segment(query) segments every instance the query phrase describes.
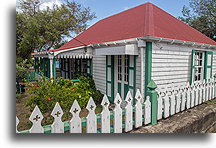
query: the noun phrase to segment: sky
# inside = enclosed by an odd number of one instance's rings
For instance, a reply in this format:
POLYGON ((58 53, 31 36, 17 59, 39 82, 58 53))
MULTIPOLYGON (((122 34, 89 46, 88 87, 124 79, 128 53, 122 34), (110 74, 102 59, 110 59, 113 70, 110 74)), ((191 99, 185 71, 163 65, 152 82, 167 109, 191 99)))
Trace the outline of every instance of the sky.
POLYGON ((172 15, 176 17, 180 16, 183 14, 181 12, 184 5, 188 6, 189 4, 189 0, 74 0, 79 3, 86 7, 90 7, 92 11, 96 13, 97 18, 89 22, 89 25, 92 25, 98 21, 102 19, 115 14, 142 4, 148 2, 150 2, 154 4, 172 15))
MULTIPOLYGON (((184 5, 188 6, 189 4, 189 0, 73 0, 75 1, 79 3, 85 7, 90 7, 92 11, 96 13, 97 18, 94 19, 88 22, 89 27, 90 26, 94 24, 98 21, 102 19, 115 14, 142 4, 148 2, 150 2, 154 4, 172 15, 176 17, 180 16, 183 14, 181 12, 184 5)), ((43 4, 41 7, 41 8, 45 8, 47 6, 52 6, 52 4, 60 4, 61 2, 61 0, 39 0, 43 2, 43 4)), ((72 0, 68 0, 71 1, 73 1, 72 0)), ((15 0, 18 1, 20 0, 15 0)))

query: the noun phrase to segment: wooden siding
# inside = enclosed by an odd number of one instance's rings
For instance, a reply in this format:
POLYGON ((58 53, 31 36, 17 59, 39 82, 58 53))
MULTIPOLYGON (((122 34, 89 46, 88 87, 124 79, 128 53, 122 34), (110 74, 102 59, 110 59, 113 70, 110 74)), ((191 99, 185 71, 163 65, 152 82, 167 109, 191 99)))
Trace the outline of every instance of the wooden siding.
MULTIPOLYGON (((141 87, 141 61, 140 48, 138 52, 139 52, 139 53, 136 60, 136 89, 140 89, 141 87)), ((144 55, 144 67, 145 65, 145 48, 143 53, 144 55)), ((144 76, 144 81, 145 81, 145 71, 145 67, 143 68, 144 76)), ((144 82, 143 81, 143 85, 146 83, 144 82)))
MULTIPOLYGON (((164 43, 153 43, 152 56, 152 78, 156 83, 157 85, 162 86, 166 85, 167 84, 173 83, 176 85, 180 85, 186 82, 190 81, 191 60, 191 56, 192 52, 193 49, 206 51, 206 49, 190 47, 186 46, 168 44, 164 43)), ((216 71, 216 66, 215 62, 213 62, 213 75, 216 71)), ((214 53, 214 61, 216 60, 216 57, 214 53)))
POLYGON ((93 66, 93 78, 95 82, 96 88, 100 91, 102 92, 100 93, 106 94, 106 56, 104 56, 94 55, 93 58, 92 62, 93 66))

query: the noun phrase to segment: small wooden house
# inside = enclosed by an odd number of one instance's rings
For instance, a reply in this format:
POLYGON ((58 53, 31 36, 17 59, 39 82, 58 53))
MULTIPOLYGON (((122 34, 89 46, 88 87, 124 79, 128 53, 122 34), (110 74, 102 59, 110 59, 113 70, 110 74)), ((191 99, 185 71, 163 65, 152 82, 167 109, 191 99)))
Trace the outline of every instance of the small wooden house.
POLYGON ((97 89, 108 96, 112 102, 116 93, 119 93, 124 99, 128 90, 134 95, 135 89, 140 89, 143 95, 147 90, 147 85, 152 78, 158 86, 163 86, 172 83, 178 85, 188 82, 200 81, 205 79, 207 80, 216 74, 216 42, 156 6, 151 3, 146 3, 127 10, 101 20, 58 49, 43 52, 33 53, 36 63, 40 60, 40 66, 36 65, 36 72, 39 66, 47 77, 56 77, 56 60, 60 61, 60 75, 65 78, 71 79, 75 79, 77 74, 82 74, 91 75, 95 82, 97 89))

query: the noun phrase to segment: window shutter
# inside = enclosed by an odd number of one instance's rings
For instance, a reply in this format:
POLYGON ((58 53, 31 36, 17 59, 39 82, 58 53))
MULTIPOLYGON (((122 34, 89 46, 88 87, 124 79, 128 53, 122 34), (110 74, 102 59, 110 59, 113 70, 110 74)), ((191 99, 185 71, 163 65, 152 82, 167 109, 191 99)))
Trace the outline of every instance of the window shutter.
POLYGON ((128 71, 129 69, 129 73, 128 77, 129 76, 128 80, 129 84, 128 82, 129 86, 128 84, 129 87, 129 90, 134 98, 135 93, 136 83, 136 56, 129 56, 129 64, 128 71))
POLYGON ((191 85, 194 80, 194 74, 195 70, 194 72, 195 68, 195 50, 192 50, 191 61, 191 72, 190 79, 190 83, 191 85))
POLYGON ((211 51, 206 51, 205 53, 204 68, 204 79, 208 80, 209 79, 212 77, 212 65, 213 59, 212 61, 213 57, 213 52, 211 51))
POLYGON ((113 103, 114 101, 114 57, 113 55, 109 55, 107 56, 106 57, 106 93, 108 97, 110 102, 113 103))
POLYGON ((87 62, 87 74, 88 76, 92 76, 92 59, 88 59, 87 62))

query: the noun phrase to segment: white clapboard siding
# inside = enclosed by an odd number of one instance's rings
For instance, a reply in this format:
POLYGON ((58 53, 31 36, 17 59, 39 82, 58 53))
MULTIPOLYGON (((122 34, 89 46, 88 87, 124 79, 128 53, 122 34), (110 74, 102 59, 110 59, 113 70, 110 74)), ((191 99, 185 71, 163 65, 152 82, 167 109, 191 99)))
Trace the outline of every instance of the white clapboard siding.
POLYGON ((110 133, 110 112, 108 106, 109 108, 110 103, 107 96, 105 94, 101 103, 101 104, 103 108, 102 112, 101 113, 101 133, 110 133))
POLYGON ((133 110, 132 105, 133 99, 131 94, 129 90, 128 92, 125 99, 126 103, 127 103, 125 109, 125 132, 127 132, 133 129, 133 110))
POLYGON ((100 93, 106 94, 106 56, 104 56, 94 55, 93 60, 92 58, 93 72, 93 78, 95 82, 96 88, 102 92, 100 93))
POLYGON ((139 89, 137 89, 135 96, 136 103, 135 106, 135 128, 137 128, 141 126, 142 126, 142 106, 141 99, 142 101, 142 96, 139 89))
POLYGON ((115 99, 114 98, 115 107, 113 111, 114 111, 114 133, 122 133, 122 110, 120 106, 122 102, 122 100, 119 94, 120 93, 117 93, 115 99))
POLYGON ((17 129, 18 123, 19 125, 19 120, 17 116, 16 117, 16 133, 19 133, 17 129))
POLYGON ((54 118, 54 121, 52 125, 51 126, 51 132, 54 133, 64 133, 64 124, 61 119, 63 114, 63 111, 58 102, 57 102, 51 114, 54 118))
POLYGON ((150 97, 148 96, 146 96, 146 100, 144 104, 145 104, 144 113, 144 120, 145 118, 144 123, 146 125, 150 123, 151 123, 151 106, 150 97))
POLYGON ((86 118, 87 121, 85 122, 87 123, 86 126, 86 132, 89 133, 97 133, 97 118, 95 113, 96 105, 94 102, 93 98, 91 96, 89 100, 86 108, 89 112, 86 118))
POLYGON ((43 116, 40 110, 37 105, 36 106, 33 111, 29 119, 33 124, 29 131, 31 133, 44 133, 44 130, 41 124, 41 122, 43 118, 43 116))
POLYGON ((81 118, 80 119, 79 114, 81 110, 81 109, 77 101, 78 100, 74 100, 73 104, 70 110, 70 113, 71 111, 73 117, 72 118, 70 121, 70 133, 82 133, 82 129, 81 118))

